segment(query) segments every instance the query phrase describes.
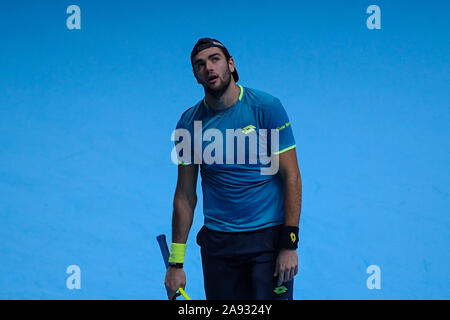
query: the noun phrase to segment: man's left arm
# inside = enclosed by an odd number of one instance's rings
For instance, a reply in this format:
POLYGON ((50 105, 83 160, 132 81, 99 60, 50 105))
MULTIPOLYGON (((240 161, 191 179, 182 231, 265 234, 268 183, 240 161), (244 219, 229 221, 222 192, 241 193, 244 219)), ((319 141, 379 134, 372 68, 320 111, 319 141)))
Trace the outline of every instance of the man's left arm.
MULTIPOLYGON (((293 227, 298 228, 300 218, 302 194, 302 186, 301 177, 298 165, 297 157, 295 147, 278 155, 279 157, 279 170, 284 186, 284 201, 285 223, 285 227, 293 227)), ((286 249, 282 248, 278 257, 274 276, 278 276, 278 285, 286 281, 293 279, 298 272, 298 257, 296 249, 286 249)), ((293 236, 291 233, 292 241, 294 242, 293 236)))

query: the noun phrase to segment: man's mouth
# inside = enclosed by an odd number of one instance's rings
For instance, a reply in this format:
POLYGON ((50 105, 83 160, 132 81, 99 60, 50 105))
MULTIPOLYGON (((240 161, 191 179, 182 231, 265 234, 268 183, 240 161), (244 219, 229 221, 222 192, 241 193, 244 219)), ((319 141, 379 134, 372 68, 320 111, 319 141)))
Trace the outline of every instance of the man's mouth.
POLYGON ((218 76, 216 75, 210 75, 208 78, 208 82, 210 83, 214 83, 218 78, 218 76))

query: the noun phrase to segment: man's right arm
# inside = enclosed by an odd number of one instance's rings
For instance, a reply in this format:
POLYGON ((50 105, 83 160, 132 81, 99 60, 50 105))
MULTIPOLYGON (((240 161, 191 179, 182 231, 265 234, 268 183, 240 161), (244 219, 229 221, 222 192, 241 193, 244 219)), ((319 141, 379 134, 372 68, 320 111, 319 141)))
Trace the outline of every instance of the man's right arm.
POLYGON ((177 243, 186 243, 190 229, 192 225, 194 212, 197 202, 197 197, 196 192, 198 173, 198 164, 192 165, 178 165, 178 179, 173 204, 172 229, 172 242, 177 243))
MULTIPOLYGON (((190 229, 192 225, 194 212, 197 201, 196 191, 198 172, 198 164, 193 165, 178 165, 178 177, 176 190, 173 203, 174 207, 172 219, 172 242, 186 244, 190 229)), ((180 269, 169 267, 166 274, 165 282, 168 298, 172 299, 179 287, 185 288, 186 283, 186 276, 182 268, 180 269)))

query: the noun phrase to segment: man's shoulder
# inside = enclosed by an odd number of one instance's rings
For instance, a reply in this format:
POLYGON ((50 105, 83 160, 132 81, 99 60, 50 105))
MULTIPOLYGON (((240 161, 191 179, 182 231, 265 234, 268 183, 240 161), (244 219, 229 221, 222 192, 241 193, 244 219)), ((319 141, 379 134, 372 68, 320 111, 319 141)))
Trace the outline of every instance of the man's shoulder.
POLYGON ((201 114, 201 110, 203 103, 203 99, 202 99, 192 106, 183 112, 180 118, 180 121, 186 124, 188 124, 192 123, 196 120, 200 120, 198 119, 200 112, 201 114))
POLYGON ((279 104, 280 100, 276 97, 264 91, 258 89, 250 88, 245 87, 247 103, 253 107, 264 109, 270 108, 275 104, 279 104))

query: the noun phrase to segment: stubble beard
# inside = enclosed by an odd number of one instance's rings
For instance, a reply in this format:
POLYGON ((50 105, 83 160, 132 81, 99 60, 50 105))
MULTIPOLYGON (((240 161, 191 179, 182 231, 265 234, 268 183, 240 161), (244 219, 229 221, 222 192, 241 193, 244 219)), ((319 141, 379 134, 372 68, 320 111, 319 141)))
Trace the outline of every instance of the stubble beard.
POLYGON ((225 74, 223 80, 223 82, 219 76, 218 80, 221 81, 221 85, 217 88, 211 88, 208 84, 204 85, 205 90, 211 95, 215 97, 216 98, 220 98, 227 90, 231 84, 231 77, 232 75, 228 68, 225 74))

